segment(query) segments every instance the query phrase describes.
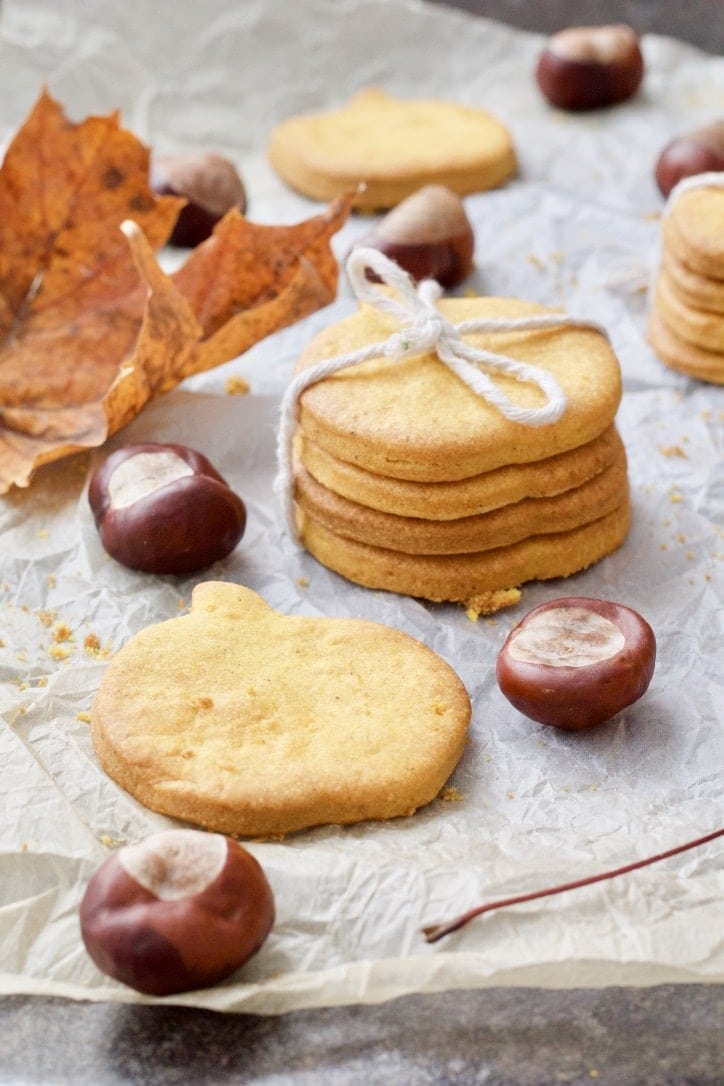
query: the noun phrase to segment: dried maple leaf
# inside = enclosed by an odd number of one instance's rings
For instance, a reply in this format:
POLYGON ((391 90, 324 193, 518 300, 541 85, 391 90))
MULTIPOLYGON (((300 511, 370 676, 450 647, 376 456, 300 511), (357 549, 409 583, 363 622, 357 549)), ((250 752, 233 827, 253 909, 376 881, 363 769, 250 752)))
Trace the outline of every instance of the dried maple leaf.
POLYGON ((148 182, 149 150, 120 125, 117 114, 70 123, 59 106, 45 91, 10 145, 0 170, 0 493, 28 484, 39 466, 85 448, 96 447, 136 416, 148 401, 168 391, 185 378, 230 360, 270 333, 296 321, 334 299, 339 271, 329 240, 347 219, 353 196, 336 201, 321 214, 294 226, 264 226, 252 223, 235 211, 229 212, 210 239, 194 250, 179 272, 164 274, 154 255, 169 236, 183 200, 153 195, 148 182))

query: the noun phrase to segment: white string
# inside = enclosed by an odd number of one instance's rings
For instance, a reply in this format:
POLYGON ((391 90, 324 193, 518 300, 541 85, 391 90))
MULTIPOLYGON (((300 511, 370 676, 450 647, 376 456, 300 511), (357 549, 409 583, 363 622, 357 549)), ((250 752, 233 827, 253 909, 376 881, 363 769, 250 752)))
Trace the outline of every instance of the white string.
POLYGON ((377 250, 361 247, 353 250, 347 262, 348 278, 358 299, 395 318, 402 327, 383 341, 318 362, 293 378, 282 400, 277 441, 278 472, 274 487, 280 496, 287 528, 292 538, 297 539, 293 492, 292 448, 297 422, 297 404, 306 388, 346 368, 374 358, 383 357, 395 362, 411 355, 432 352, 475 393, 482 397, 508 419, 529 426, 543 426, 557 421, 566 409, 566 396, 555 378, 547 371, 508 356, 472 346, 461 338, 467 333, 496 333, 566 327, 592 328, 607 335, 600 325, 561 314, 549 314, 517 319, 473 319, 452 325, 437 308, 436 303, 442 292, 438 283, 430 279, 421 281, 416 287, 411 277, 398 265, 377 250), (482 363, 489 369, 537 386, 545 395, 547 403, 537 408, 518 407, 479 367, 482 363), (379 281, 374 282, 367 276, 370 269, 379 281), (384 289, 392 287, 394 295, 384 289))

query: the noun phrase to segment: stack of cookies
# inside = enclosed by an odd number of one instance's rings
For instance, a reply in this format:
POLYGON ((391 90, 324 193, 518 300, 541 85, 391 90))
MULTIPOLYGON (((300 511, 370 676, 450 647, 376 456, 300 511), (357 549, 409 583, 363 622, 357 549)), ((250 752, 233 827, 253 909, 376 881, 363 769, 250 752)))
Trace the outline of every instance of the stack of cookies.
POLYGON ((683 183, 672 193, 663 222, 661 262, 654 291, 649 327, 649 339, 658 356, 669 367, 689 376, 714 383, 724 384, 724 174, 698 176, 683 183))
MULTIPOLYGON (((532 366, 555 379, 567 403, 558 421, 536 426, 508 418, 446 367, 434 351, 412 354, 396 362, 377 356, 311 384, 300 396, 295 444, 295 494, 298 530, 303 545, 322 563, 355 583, 431 600, 460 602, 478 613, 491 613, 520 599, 520 586, 529 580, 565 577, 596 562, 624 542, 630 519, 626 455, 614 421, 621 394, 620 367, 605 334, 595 328, 560 325, 545 329, 465 333, 465 342, 532 366)), ((309 345, 298 362, 297 373, 321 362, 385 340, 395 329, 394 317, 364 304, 354 315, 324 330, 309 345)), ((480 298, 442 298, 438 310, 453 324, 471 320, 516 320, 555 312, 518 299, 480 298)), ((497 390, 521 410, 540 408, 545 397, 536 385, 498 372, 491 377, 497 390)))

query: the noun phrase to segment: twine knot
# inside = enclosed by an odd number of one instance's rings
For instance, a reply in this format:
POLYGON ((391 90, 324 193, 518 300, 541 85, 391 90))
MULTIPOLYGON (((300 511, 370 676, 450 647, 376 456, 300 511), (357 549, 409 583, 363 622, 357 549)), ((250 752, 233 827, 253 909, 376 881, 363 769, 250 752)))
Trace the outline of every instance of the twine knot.
POLYGON ((516 319, 473 319, 452 325, 435 305, 443 292, 438 282, 428 279, 416 284, 402 268, 377 250, 360 246, 353 250, 347 261, 348 278, 358 300, 371 305, 394 318, 400 327, 383 341, 316 363, 293 378, 283 396, 277 446, 279 469, 274 489, 280 494, 287 527, 292 537, 297 538, 293 496, 292 449, 299 397, 306 388, 343 369, 376 357, 389 358, 393 363, 415 354, 433 353, 475 393, 483 398, 510 420, 529 426, 546 425, 559 420, 568 402, 563 391, 553 375, 537 367, 508 356, 472 346, 462 336, 472 333, 494 333, 567 327, 593 328, 606 334, 599 325, 562 314, 548 314, 516 319), (538 387, 545 395, 545 403, 538 407, 522 407, 514 403, 481 366, 538 387))

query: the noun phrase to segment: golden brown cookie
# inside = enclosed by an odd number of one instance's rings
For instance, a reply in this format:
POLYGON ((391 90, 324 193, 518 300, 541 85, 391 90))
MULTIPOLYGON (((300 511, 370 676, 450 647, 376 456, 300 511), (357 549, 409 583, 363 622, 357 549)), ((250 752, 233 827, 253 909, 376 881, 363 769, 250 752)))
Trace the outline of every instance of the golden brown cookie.
POLYGON ((410 554, 429 555, 451 555, 479 552, 507 546, 534 535, 569 531, 615 510, 626 499, 628 491, 626 459, 622 445, 616 462, 579 486, 550 497, 528 498, 482 514, 450 520, 436 520, 406 517, 371 509, 343 498, 323 486, 298 465, 296 475, 295 498, 303 513, 335 534, 374 546, 410 554))
POLYGON ((510 134, 504 125, 481 109, 436 99, 406 100, 395 98, 377 87, 363 90, 342 107, 331 111, 293 117, 279 124, 272 133, 268 148, 269 161, 280 177, 294 189, 321 202, 364 185, 355 209, 370 212, 391 208, 425 184, 440 184, 461 195, 489 189, 503 183, 516 172, 516 159, 510 134))
POLYGON ((678 337, 708 351, 716 353, 724 352, 724 316, 708 310, 695 308, 682 299, 665 275, 659 275, 654 296, 654 305, 661 318, 670 328, 675 329, 678 337))
POLYGON ((724 352, 713 352, 688 341, 679 336, 665 321, 660 313, 654 307, 649 315, 648 339, 660 360, 672 369, 693 378, 716 384, 724 384, 724 352))
POLYGON ((708 310, 720 314, 724 314, 724 280, 698 274, 690 269, 669 250, 663 250, 659 276, 665 280, 671 290, 675 291, 681 302, 698 309, 708 310))
POLYGON ((662 225, 664 247, 669 249, 682 261, 697 274, 724 280, 724 187, 703 187, 689 188, 675 197, 662 225))
POLYGON ((302 541, 311 554, 326 566, 350 580, 369 588, 381 589, 435 601, 461 602, 479 613, 491 613, 516 602, 520 597, 520 586, 528 581, 565 577, 588 567, 619 547, 625 538, 630 524, 630 506, 627 498, 618 509, 586 525, 567 532, 532 536, 513 545, 477 553, 460 555, 411 555, 368 545, 336 535, 306 514, 300 513, 300 530, 302 541))
POLYGON ((341 496, 370 508, 401 516, 445 520, 469 517, 529 498, 550 497, 581 485, 620 458, 623 448, 619 434, 613 425, 592 441, 563 453, 534 462, 508 465, 465 479, 448 482, 427 483, 395 479, 370 472, 331 456, 303 435, 297 434, 297 448, 299 459, 308 472, 323 486, 341 496))
POLYGON ((470 718, 470 702, 462 682, 450 666, 425 645, 398 630, 368 621, 280 615, 250 590, 234 584, 207 581, 194 588, 190 613, 143 629, 115 655, 103 678, 91 712, 92 739, 102 766, 126 791, 152 810, 223 833, 260 836, 280 835, 322 823, 347 823, 409 815, 435 798, 461 756, 470 718))
MULTIPOLYGON (((539 367, 555 377, 567 397, 567 407, 559 421, 538 427, 508 420, 498 409, 472 391, 432 353, 417 354, 396 362, 378 357, 352 367, 305 389, 299 403, 299 426, 304 435, 333 457, 386 477, 422 482, 451 482, 509 465, 536 462, 591 442, 612 424, 621 397, 620 365, 605 335, 591 328, 557 327, 549 330, 479 333, 465 337, 469 343, 539 367)), ((382 341, 399 328, 393 318, 366 304, 351 316, 323 330, 308 344, 297 365, 298 372, 322 360, 382 341)), ((518 318, 556 313, 547 307, 513 298, 442 298, 438 304, 440 312, 454 323, 472 319, 518 318)), ((539 408, 544 402, 543 393, 535 386, 505 375, 494 375, 493 382, 520 408, 539 408)))

